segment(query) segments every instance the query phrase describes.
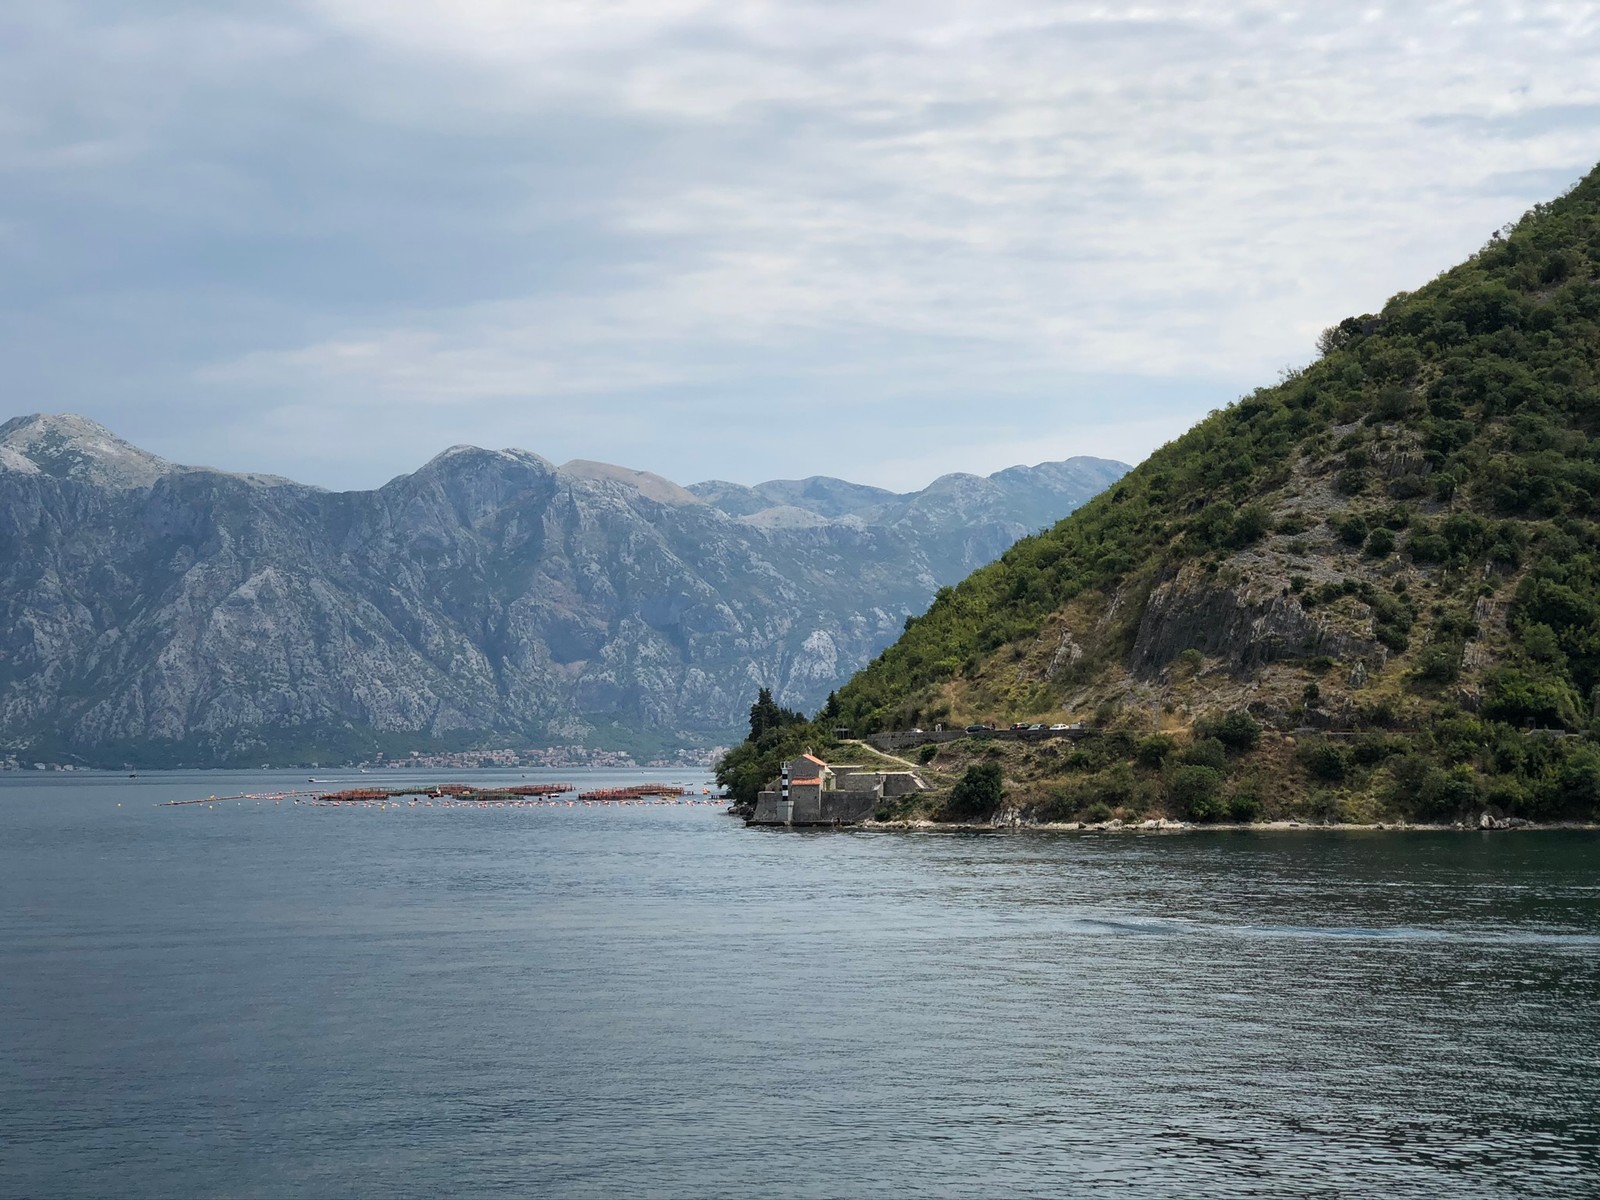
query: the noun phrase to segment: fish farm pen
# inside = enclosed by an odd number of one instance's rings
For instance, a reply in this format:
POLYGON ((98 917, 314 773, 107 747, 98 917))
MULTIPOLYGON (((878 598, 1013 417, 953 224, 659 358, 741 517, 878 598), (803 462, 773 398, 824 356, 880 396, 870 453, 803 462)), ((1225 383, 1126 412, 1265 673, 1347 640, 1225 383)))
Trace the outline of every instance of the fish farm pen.
POLYGON ((166 807, 251 801, 255 802, 307 804, 315 806, 388 807, 541 807, 619 804, 720 804, 724 801, 706 789, 697 798, 692 788, 663 784, 645 784, 595 790, 579 793, 574 785, 557 783, 486 787, 462 783, 441 783, 390 787, 361 787, 332 791, 289 790, 274 792, 254 792, 164 802, 158 806, 166 807))

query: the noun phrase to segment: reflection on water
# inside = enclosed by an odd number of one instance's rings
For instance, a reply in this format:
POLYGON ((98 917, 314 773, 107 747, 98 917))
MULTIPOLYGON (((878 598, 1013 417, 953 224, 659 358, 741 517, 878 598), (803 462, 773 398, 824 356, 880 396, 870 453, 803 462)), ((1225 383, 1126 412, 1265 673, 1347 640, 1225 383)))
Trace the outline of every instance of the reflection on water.
POLYGON ((1600 842, 1593 834, 1234 834, 1118 837, 759 832, 705 809, 347 811, 254 805, 155 810, 155 800, 241 788, 236 777, 0 780, 0 1025, 9 1049, 0 1072, 0 1194, 35 1195, 1073 1195, 1101 1185, 1133 1196, 1595 1196, 1600 1166, 1600 842))

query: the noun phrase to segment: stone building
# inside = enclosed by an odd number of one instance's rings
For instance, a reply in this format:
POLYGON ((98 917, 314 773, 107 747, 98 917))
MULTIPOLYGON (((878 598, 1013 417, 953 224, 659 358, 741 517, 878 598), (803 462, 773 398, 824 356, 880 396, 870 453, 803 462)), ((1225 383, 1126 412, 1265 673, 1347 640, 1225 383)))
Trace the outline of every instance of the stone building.
POLYGON ((758 795, 755 810, 748 824, 798 826, 854 824, 870 818, 883 801, 929 788, 914 771, 885 772, 868 770, 859 766, 830 765, 809 752, 782 764, 779 779, 758 795))

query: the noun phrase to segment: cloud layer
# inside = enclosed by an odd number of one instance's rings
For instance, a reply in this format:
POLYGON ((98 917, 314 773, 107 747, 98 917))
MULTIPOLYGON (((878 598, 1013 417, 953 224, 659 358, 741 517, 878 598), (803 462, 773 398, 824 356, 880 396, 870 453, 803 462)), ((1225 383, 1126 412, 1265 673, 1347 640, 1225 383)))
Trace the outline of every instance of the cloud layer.
POLYGON ((171 458, 275 471, 329 485, 370 485, 459 440, 624 462, 683 480, 833 474, 909 488, 938 473, 1092 452, 1134 460, 1213 407, 1308 356, 1317 329, 1427 278, 1480 245, 1493 229, 1571 183, 1600 157, 1600 17, 1589 3, 1330 5, 758 2, 667 0, 361 0, 147 5, 66 0, 0 19, 12 67, 0 80, 0 335, 13 376, 11 411, 82 410, 171 458))

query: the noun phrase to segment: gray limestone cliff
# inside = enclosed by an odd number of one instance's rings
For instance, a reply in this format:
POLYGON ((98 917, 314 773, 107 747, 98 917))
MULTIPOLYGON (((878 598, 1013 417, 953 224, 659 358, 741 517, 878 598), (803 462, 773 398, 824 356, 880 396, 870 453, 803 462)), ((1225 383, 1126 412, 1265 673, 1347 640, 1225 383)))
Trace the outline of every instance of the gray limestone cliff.
POLYGON ((456 447, 374 491, 332 493, 273 477, 178 466, 136 448, 85 418, 29 416, 0 427, 0 749, 50 748, 104 762, 135 746, 161 742, 187 761, 259 761, 310 743, 358 750, 385 735, 464 741, 613 743, 622 731, 676 744, 708 743, 738 731, 755 690, 768 686, 784 705, 809 710, 898 634, 906 616, 1032 529, 1061 517, 1122 475, 1125 465, 1087 458, 979 477, 949 476, 906 496, 836 480, 680 486, 650 474, 586 461, 558 467, 530 452, 456 447))

